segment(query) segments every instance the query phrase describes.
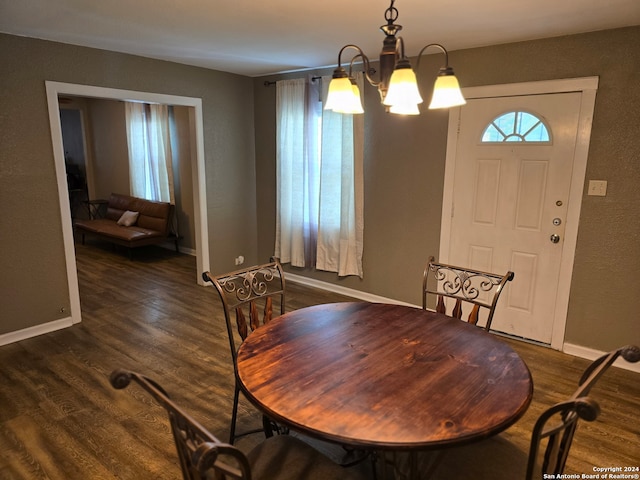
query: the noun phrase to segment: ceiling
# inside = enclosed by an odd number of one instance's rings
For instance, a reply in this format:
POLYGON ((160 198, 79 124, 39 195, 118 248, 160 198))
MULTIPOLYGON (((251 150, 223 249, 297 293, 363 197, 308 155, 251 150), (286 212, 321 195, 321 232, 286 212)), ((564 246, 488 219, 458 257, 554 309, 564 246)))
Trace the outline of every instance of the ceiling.
MULTIPOLYGON (((227 3, 209 0, 0 0, 0 32, 128 53, 251 76, 256 76, 335 65, 339 49, 345 44, 356 43, 373 60, 377 58, 385 35, 377 28, 385 23, 384 14, 390 0, 321 0, 317 3, 307 0, 237 0, 227 3)), ((397 0, 395 6, 399 12, 397 23, 403 26, 402 34, 408 56, 416 55, 425 44, 437 42, 452 50, 580 33, 640 24, 640 0, 456 0, 397 0)))

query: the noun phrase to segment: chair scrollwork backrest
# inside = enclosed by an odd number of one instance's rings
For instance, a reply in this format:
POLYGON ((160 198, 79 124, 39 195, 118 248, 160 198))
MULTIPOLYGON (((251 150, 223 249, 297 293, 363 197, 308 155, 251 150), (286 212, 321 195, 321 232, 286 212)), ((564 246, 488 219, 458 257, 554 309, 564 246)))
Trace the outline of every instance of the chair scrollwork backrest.
POLYGON ((423 309, 426 309, 429 295, 435 297, 435 310, 440 313, 447 314, 455 318, 461 319, 463 315, 463 304, 468 304, 470 309, 466 320, 471 324, 478 325, 481 318, 480 313, 481 308, 486 309, 486 319, 483 328, 488 331, 490 329, 498 299, 506 283, 514 279, 514 273, 509 271, 505 274, 498 274, 435 262, 433 255, 429 259, 423 275, 423 309), (447 312, 446 298, 453 299, 455 303, 449 314, 447 312))
POLYGON ((285 282, 284 273, 281 265, 277 259, 272 259, 272 262, 243 269, 217 276, 213 276, 208 272, 203 272, 203 279, 213 284, 219 293, 223 306, 229 337, 233 359, 235 364, 237 350, 234 339, 232 320, 234 315, 238 333, 243 341, 250 332, 269 322, 274 316, 274 302, 276 302, 275 308, 279 308, 280 315, 285 313, 285 282), (263 304, 262 308, 257 307, 259 302, 263 304))
POLYGON ((248 459, 240 450, 233 446, 220 441, 212 434, 171 400, 165 391, 158 383, 138 373, 117 369, 110 374, 110 383, 116 389, 123 389, 130 385, 132 379, 152 396, 167 412, 184 480, 228 479, 245 480, 251 480, 251 471, 248 459))

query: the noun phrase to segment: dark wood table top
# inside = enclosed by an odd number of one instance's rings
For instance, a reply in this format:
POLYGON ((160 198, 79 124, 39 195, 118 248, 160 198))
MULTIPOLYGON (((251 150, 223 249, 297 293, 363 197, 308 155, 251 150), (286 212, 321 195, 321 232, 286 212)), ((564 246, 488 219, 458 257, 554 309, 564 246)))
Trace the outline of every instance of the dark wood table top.
POLYGON ((509 427, 524 414, 532 398, 533 384, 529 370, 517 353, 497 337, 465 322, 421 309, 397 305, 356 302, 318 305, 290 312, 251 333, 238 350, 237 368, 241 387, 250 400, 273 419, 312 436, 344 444, 385 449, 428 449, 467 443, 491 436, 509 427))

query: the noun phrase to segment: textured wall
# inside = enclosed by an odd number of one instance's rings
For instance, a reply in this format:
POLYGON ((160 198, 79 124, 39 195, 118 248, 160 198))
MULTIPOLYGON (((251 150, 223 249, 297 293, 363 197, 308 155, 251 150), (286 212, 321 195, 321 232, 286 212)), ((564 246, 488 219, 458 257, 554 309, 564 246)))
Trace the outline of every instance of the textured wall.
MULTIPOLYGON (((608 180, 607 197, 583 197, 565 341, 594 349, 608 350, 627 343, 640 343, 637 313, 640 309, 637 273, 640 269, 640 188, 640 88, 640 26, 585 34, 451 52, 450 61, 463 87, 593 76, 600 76, 596 102, 586 178, 608 180)), ((366 117, 364 278, 337 279, 335 274, 294 269, 295 273, 375 294, 419 304, 422 269, 428 255, 438 253, 448 113, 428 111, 417 118, 399 118, 384 114, 375 91, 367 85, 365 103, 366 117)), ((260 229, 259 255, 264 258, 273 253, 275 216, 275 179, 270 172, 275 168, 274 121, 275 87, 262 87, 262 79, 255 79, 257 164, 260 229)), ((429 56, 422 58, 420 72, 426 77, 437 72, 440 59, 429 56)), ((422 90, 426 99, 430 93, 422 90)))
POLYGON ((180 242, 181 247, 195 250, 195 238, 193 194, 192 153, 195 156, 191 143, 196 141, 192 138, 189 126, 190 107, 174 106, 174 113, 176 132, 178 140, 176 145, 172 144, 175 193, 179 234, 182 238, 180 242))
POLYGON ((93 181, 95 188, 93 198, 108 199, 111 193, 119 193, 127 195, 130 193, 130 182, 125 111, 125 102, 106 99, 87 99, 89 121, 87 126, 91 136, 93 181))
POLYGON ((242 253, 250 263, 256 260, 256 217, 252 80, 246 77, 168 62, 39 40, 0 34, 0 63, 4 67, 0 82, 0 130, 2 134, 0 145, 0 202, 4 209, 0 219, 0 291, 2 307, 0 335, 66 317, 69 304, 61 221, 45 90, 45 80, 201 98, 203 107, 205 161, 211 270, 220 273, 234 268, 234 257, 242 253))
MULTIPOLYGON (((249 263, 266 260, 273 252, 275 216, 275 89, 245 77, 104 51, 0 34, 0 60, 3 66, 0 118, 0 201, 5 212, 0 216, 0 300, 2 307, 0 334, 65 317, 59 310, 69 306, 59 207, 44 85, 49 80, 203 98, 210 251, 213 272, 234 269, 233 258, 242 253, 249 263)), ((604 351, 624 343, 640 343, 637 314, 640 309, 636 272, 640 269, 640 189, 636 188, 640 177, 640 88, 640 26, 631 28, 452 52, 450 57, 463 86, 473 86, 587 76, 600 76, 586 178, 608 180, 608 197, 583 197, 581 216, 565 341, 604 351)), ((364 280, 349 278, 337 280, 334 274, 302 271, 298 273, 379 295, 419 303, 419 276, 427 255, 438 252, 447 124, 447 112, 430 112, 417 118, 389 119, 378 105, 377 93, 366 87, 365 232, 364 280)), ((427 57, 421 63, 421 72, 436 72, 440 59, 427 57)))

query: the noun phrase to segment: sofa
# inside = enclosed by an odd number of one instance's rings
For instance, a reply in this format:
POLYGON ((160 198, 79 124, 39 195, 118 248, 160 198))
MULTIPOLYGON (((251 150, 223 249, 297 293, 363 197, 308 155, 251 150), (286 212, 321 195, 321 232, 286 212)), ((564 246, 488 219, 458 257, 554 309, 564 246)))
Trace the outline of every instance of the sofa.
POLYGON ((82 245, 85 241, 85 235, 95 236, 116 244, 130 248, 163 243, 170 239, 175 241, 176 253, 178 249, 178 238, 172 230, 172 221, 174 209, 170 203, 153 201, 127 195, 112 193, 109 197, 105 214, 103 218, 77 219, 74 224, 75 231, 82 235, 82 245))

